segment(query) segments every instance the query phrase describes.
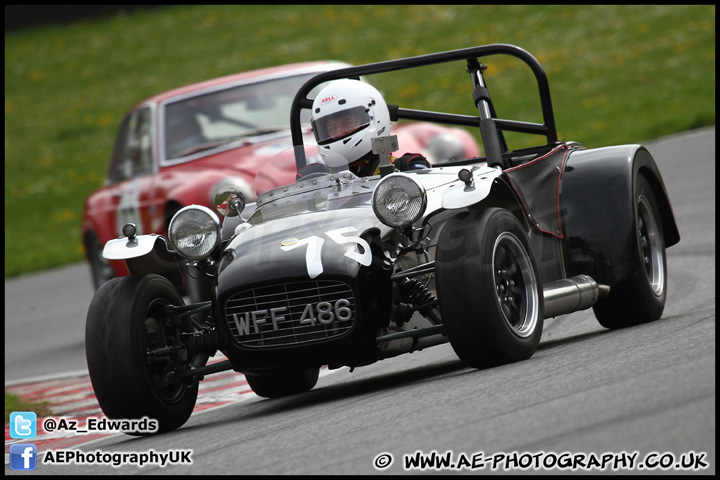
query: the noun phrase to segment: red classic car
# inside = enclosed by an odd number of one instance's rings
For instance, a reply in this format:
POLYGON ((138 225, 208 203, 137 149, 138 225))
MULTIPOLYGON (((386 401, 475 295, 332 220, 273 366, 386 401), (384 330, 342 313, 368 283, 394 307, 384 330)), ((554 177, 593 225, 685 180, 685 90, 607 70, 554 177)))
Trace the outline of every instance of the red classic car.
MULTIPOLYGON (((95 288, 113 277, 128 275, 125 261, 109 261, 103 258, 102 251, 106 242, 121 235, 123 224, 135 223, 138 234, 149 233, 165 234, 170 220, 179 209, 192 204, 213 207, 213 195, 223 184, 239 185, 249 202, 254 201, 253 178, 269 158, 292 145, 289 126, 291 103, 296 93, 305 82, 318 73, 349 66, 337 60, 294 64, 252 71, 211 80, 161 93, 137 104, 125 116, 118 131, 105 185, 88 196, 84 205, 82 239, 95 288)), ((410 123, 397 126, 393 133, 397 135, 402 151, 423 153, 433 163, 452 160, 454 148, 458 159, 479 156, 479 148, 473 137, 463 130, 422 123, 410 123)), ((306 145, 315 142, 307 118, 306 145)))

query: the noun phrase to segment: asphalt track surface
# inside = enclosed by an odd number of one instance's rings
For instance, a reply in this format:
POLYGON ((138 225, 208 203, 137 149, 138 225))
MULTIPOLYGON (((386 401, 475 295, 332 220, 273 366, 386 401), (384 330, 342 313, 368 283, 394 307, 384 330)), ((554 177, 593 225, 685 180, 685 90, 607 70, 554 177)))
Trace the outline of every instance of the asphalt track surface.
MULTIPOLYGON (((230 374, 220 380, 202 411, 196 411, 185 426, 171 433, 141 438, 117 434, 98 436, 67 435, 68 443, 49 443, 46 452, 72 448, 110 461, 126 451, 141 454, 189 451, 192 463, 168 466, 48 465, 41 459, 35 472, 13 472, 7 463, 9 443, 6 424, 6 474, 265 474, 544 473, 715 474, 715 129, 711 127, 646 143, 661 168, 681 234, 681 243, 668 249, 669 294, 663 318, 653 323, 616 331, 603 329, 589 310, 547 320, 539 351, 528 361, 480 371, 462 365, 448 344, 355 369, 326 370, 312 392, 268 401, 248 392, 241 375, 230 374), (408 461, 415 458, 431 459, 433 453, 450 461, 439 468, 410 469, 408 461), (706 467, 684 469, 682 464, 706 467)), ((83 341, 86 310, 92 295, 87 267, 79 264, 5 281, 5 388, 21 389, 36 381, 45 386, 42 395, 53 404, 65 394, 84 406, 84 412, 58 409, 56 415, 72 420, 101 413, 92 410, 92 392, 88 393, 83 341)))

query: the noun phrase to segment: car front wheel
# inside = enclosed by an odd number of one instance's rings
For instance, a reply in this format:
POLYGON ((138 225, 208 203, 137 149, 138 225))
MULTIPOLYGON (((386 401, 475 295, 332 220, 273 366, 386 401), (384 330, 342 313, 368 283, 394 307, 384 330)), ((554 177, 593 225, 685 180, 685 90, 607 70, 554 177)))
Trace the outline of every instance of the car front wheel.
MULTIPOLYGON (((183 425, 192 413, 198 395, 198 381, 178 382, 169 381, 168 374, 175 369, 190 364, 200 366, 204 359, 188 357, 188 353, 182 346, 181 337, 193 328, 186 325, 174 325, 167 320, 166 306, 182 306, 183 300, 173 285, 166 278, 151 274, 116 278, 102 285, 91 301, 86 322, 86 354, 90 377, 98 402, 107 417, 113 419, 140 419, 146 417, 159 423, 158 433, 176 429, 183 425)), ((132 435, 156 432, 126 431, 132 435)))
POLYGON ((535 255, 521 223, 507 210, 495 208, 471 212, 465 216, 450 220, 440 235, 436 260, 437 289, 442 318, 452 347, 463 362, 473 367, 480 368, 522 360, 531 357, 537 349, 543 329, 543 308, 542 285, 535 255))

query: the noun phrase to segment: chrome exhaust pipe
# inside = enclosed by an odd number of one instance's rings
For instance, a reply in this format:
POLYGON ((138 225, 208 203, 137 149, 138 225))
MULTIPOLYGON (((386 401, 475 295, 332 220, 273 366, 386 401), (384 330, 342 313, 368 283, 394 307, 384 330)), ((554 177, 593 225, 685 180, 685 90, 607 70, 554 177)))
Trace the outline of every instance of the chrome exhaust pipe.
POLYGON ((586 309, 592 307, 600 297, 608 296, 610 286, 602 285, 598 285, 592 278, 587 275, 578 275, 568 278, 558 280, 549 284, 543 288, 544 302, 544 318, 551 318, 556 316, 586 309))

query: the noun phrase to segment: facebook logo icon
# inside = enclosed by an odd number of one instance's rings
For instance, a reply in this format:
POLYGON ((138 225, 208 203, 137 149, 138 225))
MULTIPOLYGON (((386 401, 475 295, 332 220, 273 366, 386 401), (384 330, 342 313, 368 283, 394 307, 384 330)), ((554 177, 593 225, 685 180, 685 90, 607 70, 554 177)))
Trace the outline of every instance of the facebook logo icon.
POLYGON ((11 470, 35 470, 37 461, 37 452, 35 444, 14 444, 10 446, 10 466, 11 470))
POLYGON ((30 439, 36 436, 37 415, 33 412, 21 411, 23 412, 11 412, 9 419, 9 431, 11 438, 20 439, 30 439))

